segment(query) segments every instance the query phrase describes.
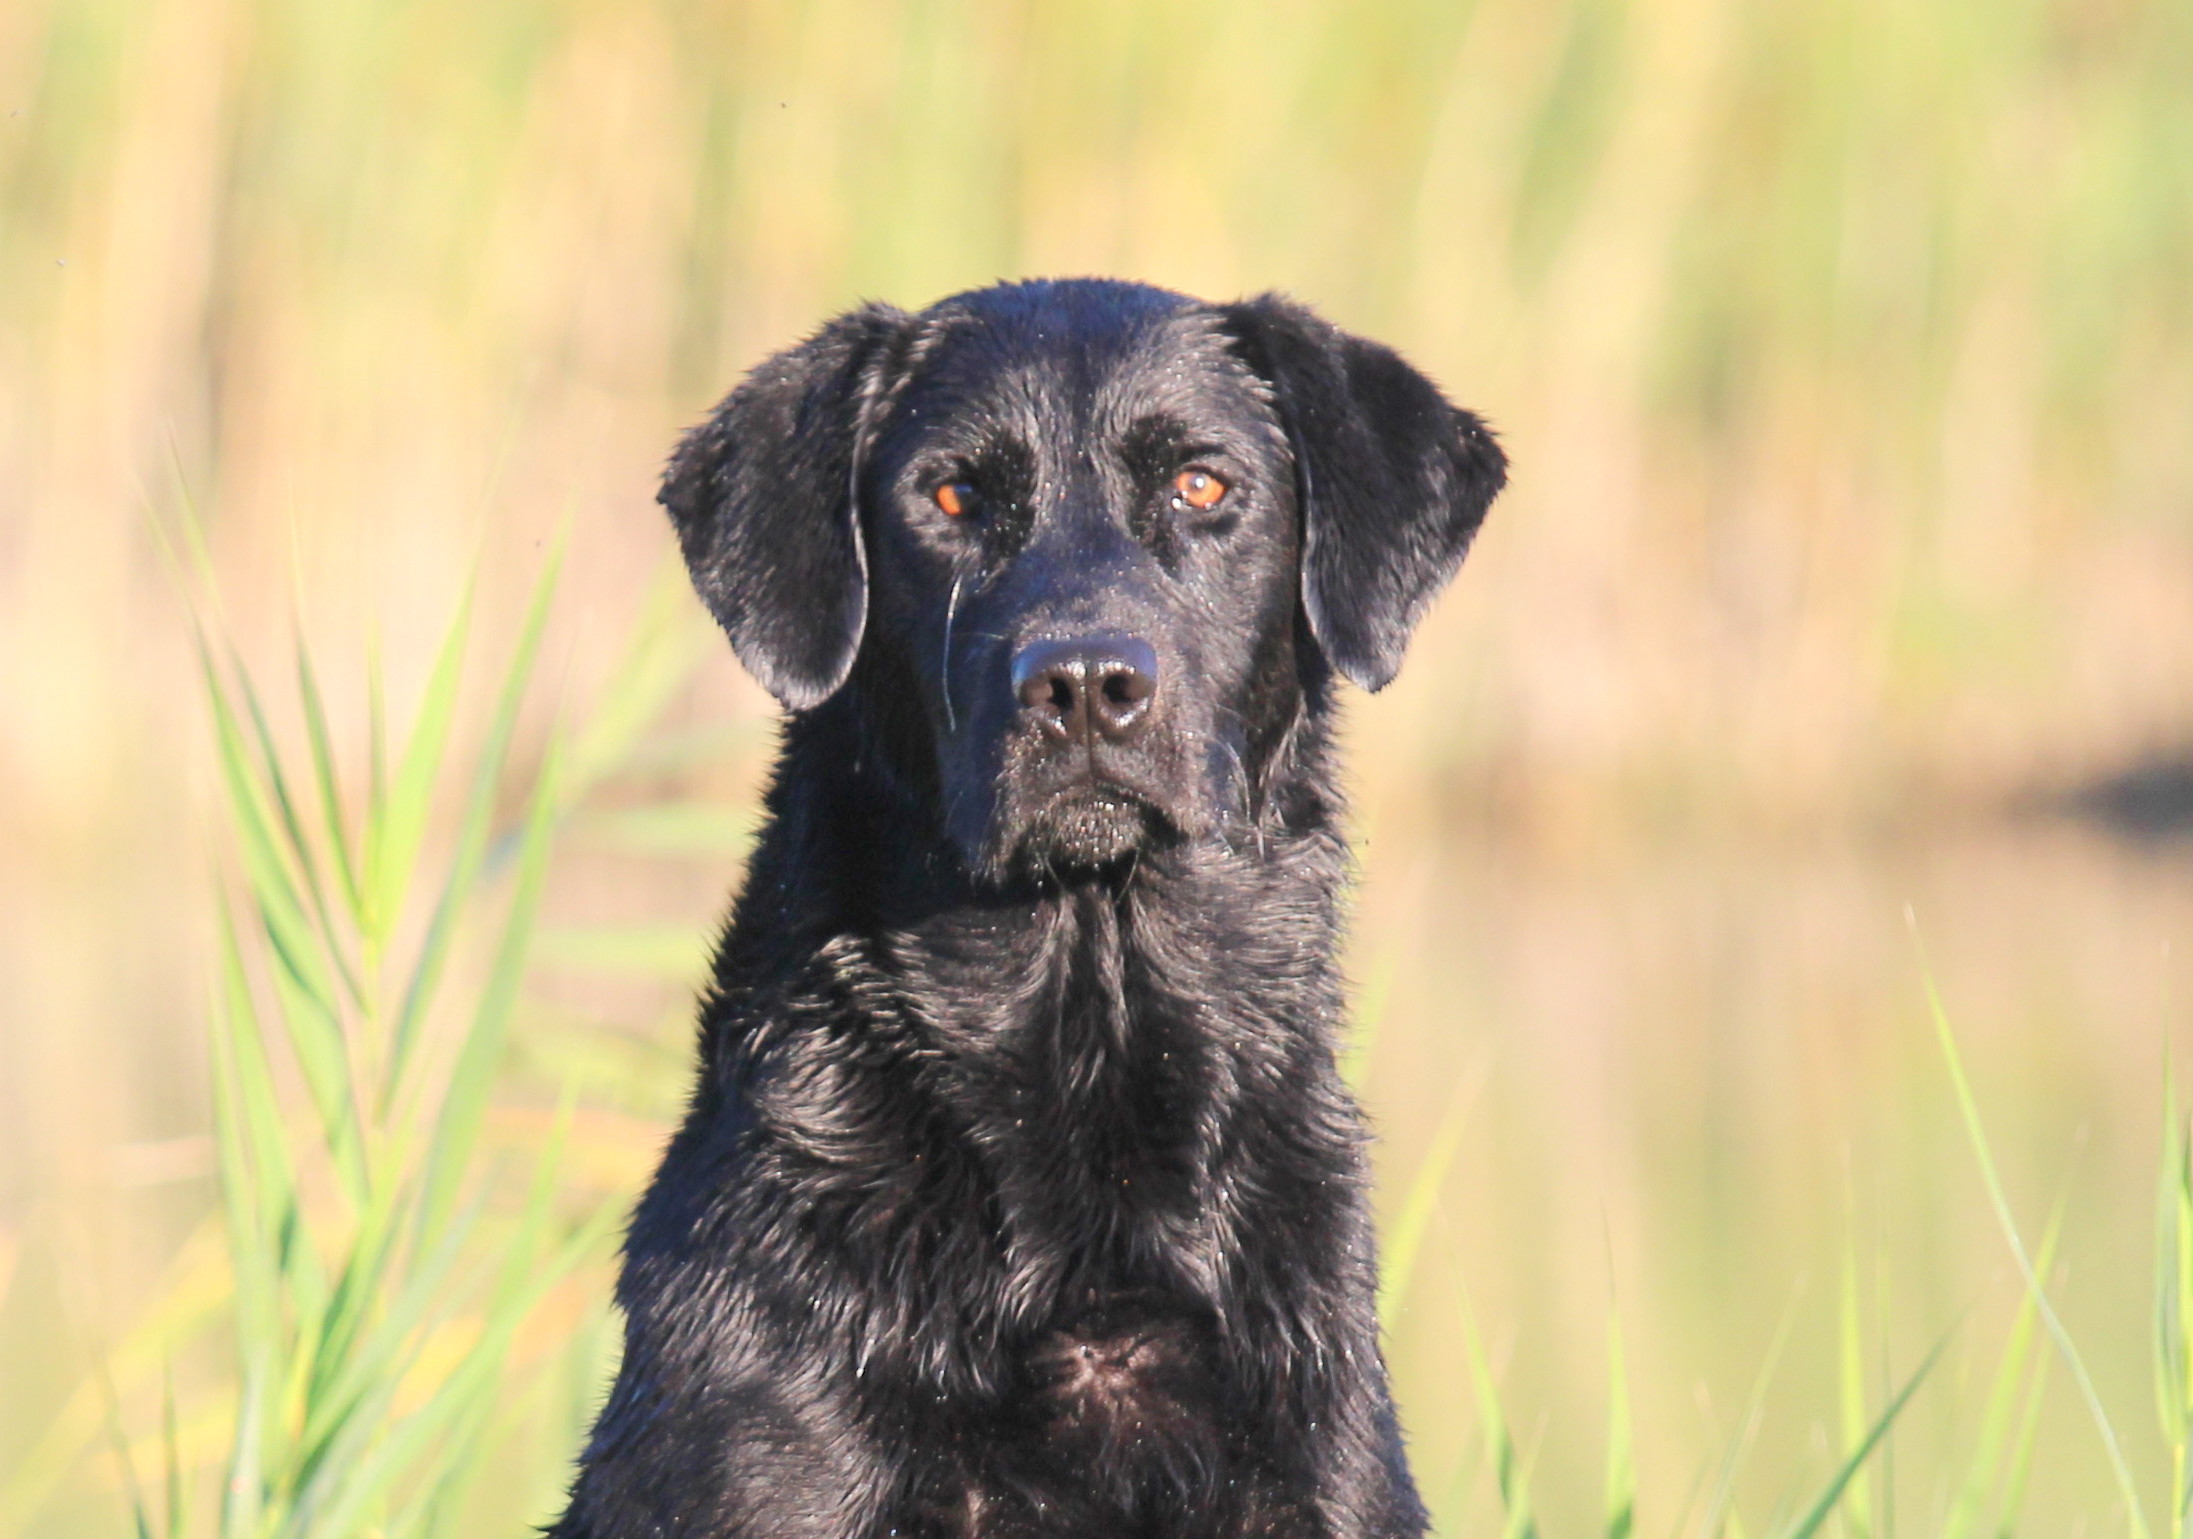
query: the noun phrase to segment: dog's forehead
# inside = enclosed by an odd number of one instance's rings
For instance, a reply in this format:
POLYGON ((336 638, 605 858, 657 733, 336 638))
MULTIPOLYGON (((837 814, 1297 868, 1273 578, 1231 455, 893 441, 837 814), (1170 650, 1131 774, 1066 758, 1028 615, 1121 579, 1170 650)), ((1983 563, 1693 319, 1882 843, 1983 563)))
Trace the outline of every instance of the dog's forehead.
POLYGON ((1123 429, 1147 415, 1161 413, 1190 420, 1217 411, 1259 410, 1266 402, 1262 384, 1236 354, 1215 312, 1198 301, 1142 286, 1095 283, 1008 285, 946 300, 919 318, 899 398, 936 426, 972 416, 1014 419, 1039 430, 1044 424, 1123 429))

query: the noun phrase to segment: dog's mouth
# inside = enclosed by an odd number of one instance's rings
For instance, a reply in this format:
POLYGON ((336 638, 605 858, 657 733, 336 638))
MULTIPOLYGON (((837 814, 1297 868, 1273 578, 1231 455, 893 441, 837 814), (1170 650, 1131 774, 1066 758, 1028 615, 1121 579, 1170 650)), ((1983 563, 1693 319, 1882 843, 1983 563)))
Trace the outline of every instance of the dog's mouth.
POLYGON ((983 883, 1048 882, 1127 874, 1137 859, 1199 838, 1209 829, 1205 784, 1188 770, 1187 746, 1168 736, 1144 740, 1133 753, 1068 748, 1065 752, 1035 733, 1008 735, 994 768, 976 761, 946 762, 947 827, 970 874, 983 883), (964 775, 964 793, 953 786, 964 775))
POLYGON ((1091 782, 1062 790, 1032 812, 1017 846, 1022 865, 1031 873, 1106 867, 1152 846, 1179 837, 1173 821, 1153 802, 1131 789, 1105 782, 1091 782))

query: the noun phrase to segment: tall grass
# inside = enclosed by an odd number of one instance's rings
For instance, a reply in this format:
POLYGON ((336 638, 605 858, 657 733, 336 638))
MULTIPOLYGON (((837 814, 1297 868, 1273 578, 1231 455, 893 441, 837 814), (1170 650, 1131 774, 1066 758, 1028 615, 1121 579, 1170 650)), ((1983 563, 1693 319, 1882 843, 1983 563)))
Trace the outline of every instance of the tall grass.
MULTIPOLYGON (((452 722, 469 612, 460 607, 393 772, 376 731, 356 823, 348 818, 308 653, 299 646, 296 672, 310 742, 311 801, 283 764, 249 673, 200 646, 245 892, 221 907, 221 995, 213 1022, 215 1117, 234 1291, 236 1402, 214 1526, 221 1538, 445 1532, 481 1471, 474 1450, 503 1394, 510 1344, 533 1307, 605 1233, 608 1213, 564 1232, 555 1204, 560 1135, 553 1135, 515 1212, 494 1212, 497 1183, 475 1154, 522 969, 562 798, 563 746, 552 740, 503 853, 512 871, 501 927, 451 1053, 439 1056, 427 1036, 462 917, 481 904, 497 796, 552 589, 544 576, 509 665, 461 809, 455 844, 424 929, 407 956, 399 946, 452 722), (294 1066, 315 1115, 303 1130, 284 1117, 276 1054, 294 1066)), ((195 1516, 172 1469, 160 1532, 181 1539, 195 1516)), ((140 1532, 157 1531, 142 1488, 131 1493, 140 1532)))
MULTIPOLYGON (((2052 1354, 2069 1370, 2118 1484, 2118 1518, 2128 1539, 2154 1539, 2121 1436, 2072 1335, 2051 1302, 2048 1280, 2058 1258, 2065 1204, 2058 1200, 2036 1249, 2028 1247, 2015 1218, 1949 1016, 1930 972, 1921 981, 1937 1042, 1985 1196, 2022 1283, 2022 1296, 1998 1352, 1961 1467, 1940 1472, 1951 1497, 1916 1529, 1898 1517, 1896 1481, 1866 1482, 1868 1467, 1885 1459, 1894 1427, 1950 1346, 1958 1326, 1944 1333, 1876 1408, 1868 1406, 1865 1335, 1855 1234, 1845 1237, 1838 1330, 1841 1458, 1808 1497, 1786 1502, 1758 1530, 1741 1520, 1733 1494, 1796 1316, 1795 1300, 1761 1361, 1745 1412, 1727 1443, 1696 1522, 1685 1512, 1678 1529, 1699 1539, 1739 1539, 1758 1531, 1779 1539, 1810 1539, 1838 1519, 1846 1539, 1914 1532, 1938 1539, 2008 1539, 2019 1532, 2052 1354), (2037 1327, 2048 1339, 2037 1352, 2037 1327)), ((2193 1204, 2193 1140, 2166 1064, 2155 1248, 2153 1364, 2163 1451, 2168 1461, 2168 1534, 2183 1539, 2193 1515, 2193 1204)), ((1471 1304, 1458 1285, 1450 1325, 1460 1342, 1478 1411, 1476 1474, 1489 1482, 1502 1539, 1538 1539, 1542 1529, 1531 1499, 1537 1440, 1520 1446, 1471 1304)), ((1390 1326, 1413 1277, 1423 1237, 1451 1171, 1466 1101, 1459 1097, 1434 1138, 1388 1232, 1383 1313, 1390 1326)), ((1631 1539, 1636 1527, 1636 1487, 1628 1373, 1619 1313, 1610 1306, 1605 1342, 1607 1379, 1603 1539, 1631 1539)))
MULTIPOLYGON (((223 1244, 213 1265, 180 1274, 138 1330, 96 1368, 91 1388, 106 1402, 107 1442, 139 1539, 331 1539, 507 1528, 547 1510, 602 1370, 602 1333, 578 1327, 604 1300, 542 1314, 581 1262, 599 1266, 627 1195, 574 1212, 561 1162, 574 1101, 569 1087, 543 1135, 516 1148, 485 1143, 555 836, 591 782, 614 767, 681 675, 680 649, 660 626, 641 631, 582 728, 558 719, 525 772, 513 758, 560 563, 552 556, 537 584, 469 762, 451 761, 472 618, 469 595, 447 626, 414 720, 399 741, 386 730, 378 678, 371 682, 364 785, 344 786, 312 656, 300 638, 291 663, 302 746, 279 740, 261 686, 213 622, 201 615, 197 656, 227 811, 208 1030, 223 1244), (493 1457, 526 1408, 561 1395, 569 1402, 545 1423, 554 1445, 517 1461, 534 1488, 510 1489, 510 1459, 493 1457), (157 1427, 128 1427, 123 1394, 159 1365, 157 1427), (176 1367, 215 1343, 227 1362, 178 1398, 176 1367)), ((83 1418, 66 1418, 0 1488, 0 1531, 27 1517, 88 1440, 83 1418)))

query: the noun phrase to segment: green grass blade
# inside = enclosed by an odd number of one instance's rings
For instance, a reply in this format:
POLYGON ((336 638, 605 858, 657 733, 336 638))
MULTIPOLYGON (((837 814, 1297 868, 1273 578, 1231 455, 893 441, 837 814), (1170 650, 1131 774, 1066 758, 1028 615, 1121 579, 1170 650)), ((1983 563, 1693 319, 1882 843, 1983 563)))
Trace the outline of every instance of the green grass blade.
POLYGON ((360 858, 360 928, 369 978, 375 972, 384 946, 384 936, 377 909, 376 889, 380 872, 386 860, 388 789, 386 713, 382 672, 377 642, 369 636, 366 661, 367 683, 367 788, 359 838, 360 858))
POLYGON ((2166 1053, 2164 1069, 2165 1097, 2162 1166, 2157 1205, 2154 1362, 2159 1417, 2170 1460, 2170 1539, 2184 1539, 2193 1498, 2193 1468, 2189 1468, 2189 1441, 2193 1441, 2193 1348, 2189 1348, 2188 1333, 2193 1330, 2193 1152, 2175 1089, 2175 1070, 2166 1053))
POLYGON ((1608 1381, 1608 1427, 1603 1510, 1605 1539, 1631 1539, 1635 1522, 1636 1479, 1625 1347, 1618 1309, 1610 1302, 1607 1329, 1608 1381))
POLYGON ((315 1383, 300 1443, 307 1451, 300 1464, 308 1470, 338 1444, 344 1421, 357 1421, 378 1385, 391 1390, 408 1366, 410 1350, 442 1315, 454 1308, 452 1280, 471 1240, 482 1195, 446 1225, 433 1250, 414 1259, 405 1278, 389 1299, 366 1294, 381 1306, 366 1335, 352 1334, 339 1345, 331 1345, 326 1355, 331 1371, 315 1383))
POLYGON ((241 1061, 256 1044, 258 1030, 233 925, 223 904, 219 911, 223 943, 223 992, 212 1025, 214 1112, 217 1151, 236 1293, 235 1322, 239 1363, 239 1403, 226 1460, 219 1519, 221 1539, 256 1539, 261 1524, 265 1426, 264 1409, 280 1346, 274 1266, 262 1211, 264 1174, 255 1169, 247 1144, 247 1087, 241 1061))
POLYGON ((1945 1335, 1933 1348, 1890 1400, 1858 1446, 1851 1452, 1802 1518, 1786 1532, 1785 1539, 1811 1539, 1833 1511, 1861 1467, 1881 1443, 1916 1391, 1939 1360, 1951 1337, 1945 1335))
POLYGON ((298 684, 323 820, 349 921, 354 930, 363 930, 365 902, 357 860, 352 856, 330 731, 309 650, 301 635, 295 644, 298 684))
POLYGON ((244 1059, 256 1054, 260 1040, 255 1009, 230 908, 225 902, 216 904, 221 984, 209 1034, 214 1054, 213 1080, 217 1158, 238 1289, 247 1291, 258 1277, 256 1262, 270 1223, 263 1211, 271 1185, 275 1207, 286 1197, 285 1164, 269 1168, 262 1152, 252 1148, 253 1125, 243 1105, 249 1093, 244 1059))
POLYGON ((537 911, 553 829, 560 806, 561 755, 553 738, 538 777, 520 849, 517 875, 502 936, 468 1032, 451 1071, 427 1160, 420 1196, 418 1234, 430 1244, 452 1202, 471 1153, 485 1109, 491 1079, 501 1055, 507 1023, 514 1005, 537 911))
POLYGON ((384 1107, 392 1102, 416 1046, 421 1025, 445 965, 460 912, 472 893, 485 853, 498 790, 523 698, 531 674, 560 566, 560 549, 552 555, 534 590, 516 650, 506 670, 490 725, 475 767, 471 793, 462 818, 454 857, 405 991, 396 1025, 390 1064, 382 1091, 384 1107))
POLYGON ((474 597, 474 588, 469 581, 447 628, 398 767, 377 809, 366 888, 367 933, 377 945, 385 946, 403 906, 423 840, 454 712, 474 597))
MULTIPOLYGON (((1892 1423, 1883 1429, 1876 1455, 1879 1472, 1879 1503, 1875 1510, 1879 1539, 1896 1539, 1896 1442, 1892 1423)), ((1889 1256, 1885 1247, 1877 1245, 1875 1253, 1874 1300, 1875 1317, 1878 1328, 1879 1381, 1884 1387, 1894 1382, 1889 1343, 1889 1256)))
POLYGON ((279 1107, 263 1052, 249 1040, 238 1045, 236 1075, 240 1113, 246 1123, 251 1155, 251 1176, 265 1210, 269 1289, 288 1300, 293 1325, 310 1322, 325 1305, 327 1286, 321 1261, 304 1209, 281 1125, 279 1107))
POLYGON ((2008 1466, 2008 1471, 1995 1522, 1991 1530, 1997 1539, 2014 1539, 2022 1513, 2024 1497, 2053 1358, 2048 1353, 2036 1355, 2019 1431, 2008 1466))
POLYGON ((321 1258, 300 1194, 299 1179, 271 1069, 260 1033, 255 1027, 237 1040, 233 1056, 238 1093, 233 1111, 242 1119, 250 1155, 252 1178, 265 1212, 271 1256, 270 1287, 288 1300, 291 1329, 307 1333, 326 1303, 327 1284, 321 1258))
POLYGON ((1519 1461, 1509 1422, 1477 1330, 1466 1288, 1458 1276, 1455 1283, 1458 1316, 1488 1457, 1491 1462, 1504 1517, 1504 1533, 1512 1539, 1536 1539, 1537 1529, 1530 1507, 1529 1463, 1519 1461))
POLYGON ((1930 971, 1922 967, 1922 980, 1941 1049, 1946 1060, 1960 1111, 1978 1162, 1990 1204, 2042 1320, 2078 1386, 2107 1451, 2135 1539, 2144 1539, 2151 1533, 2129 1465, 2116 1432, 2075 1343, 2054 1308, 2018 1232, 1946 1012, 1930 971))
POLYGON ((167 1539, 184 1539, 189 1508, 187 1471, 183 1462, 173 1371, 170 1363, 164 1366, 161 1434, 164 1472, 164 1525, 162 1531, 167 1539))
MULTIPOLYGON (((1996 1491, 2020 1407, 2020 1391, 2027 1378, 2037 1317, 2030 1291, 2021 1287, 2019 1304, 1992 1379, 1971 1464, 1942 1526, 1941 1539, 1965 1539, 1980 1519, 1989 1496, 1996 1491)), ((2052 1266, 2069 1194, 2068 1182, 2056 1203, 2036 1257, 2037 1271, 2046 1277, 2052 1266)))
POLYGON ((155 1539, 151 1511, 123 1423, 119 1397, 105 1352, 95 1354, 94 1377, 101 1394, 106 1440, 115 1460, 125 1499, 138 1539, 155 1539))
MULTIPOLYGON (((573 1247, 595 1231, 587 1224, 544 1260, 542 1253, 554 1211, 554 1199, 577 1100, 567 1085, 548 1139, 537 1159, 534 1178, 516 1236, 506 1248, 503 1268, 484 1312, 483 1344, 499 1358, 506 1356, 515 1332, 548 1288, 567 1274, 583 1252, 573 1247)), ((477 1469, 483 1443, 497 1405, 491 1395, 471 1395, 451 1434, 440 1442, 430 1462, 413 1483, 417 1498, 395 1513, 395 1531, 429 1536, 443 1530, 477 1469)))
POLYGON ((325 1420, 349 1402, 336 1388, 349 1372, 372 1371, 378 1360, 357 1348, 376 1313, 387 1308, 384 1296, 394 1272, 400 1246, 399 1212, 404 1185, 391 1179, 383 1184, 374 1204, 363 1215, 334 1281, 327 1304, 309 1333, 300 1333, 308 1347, 300 1355, 299 1394, 307 1410, 298 1440, 308 1463, 311 1449, 325 1440, 325 1420))
POLYGON ((273 957, 279 964, 273 977, 283 1008, 284 1034, 312 1093, 330 1147, 355 1196, 362 1180, 359 1127, 336 988, 322 961, 323 948, 303 905, 299 880, 274 830, 279 818, 272 805, 273 796, 252 761, 235 711, 203 637, 198 640, 207 703, 214 719, 217 754, 247 888, 273 957))
POLYGON ((247 882, 267 917, 270 935, 300 987, 318 996, 330 1017, 339 1011, 333 988, 317 960, 318 950, 307 915, 301 883, 275 832, 280 816, 274 805, 274 794, 253 764, 235 708, 202 636, 198 642, 202 676, 214 722, 217 757, 247 882))
POLYGON ((299 1504, 299 1520, 289 1530, 299 1539, 347 1539, 366 1530, 399 1532, 395 1525, 372 1522, 375 1510, 403 1475, 414 1472, 434 1449, 448 1441, 474 1403, 494 1394, 503 1367, 499 1343, 483 1341, 473 1347, 426 1404, 401 1420, 353 1458, 329 1459, 320 1468, 336 1476, 324 1499, 299 1504))
POLYGON ((1543 1445, 1542 1438, 1534 1435, 1531 1444, 1515 1467, 1512 1484, 1513 1496, 1505 1484, 1502 1491, 1506 1510, 1501 1539, 1536 1539, 1538 1531, 1531 1503, 1531 1495, 1537 1460, 1543 1445))
POLYGON ((1382 1330, 1392 1332, 1416 1269, 1442 1187, 1463 1137, 1468 1112, 1484 1079, 1480 1073, 1459 1080, 1452 1099, 1416 1172, 1393 1225, 1385 1240, 1379 1311, 1382 1330))
POLYGON ((1763 1419, 1766 1396, 1793 1328, 1799 1295, 1793 1294, 1754 1382, 1738 1432, 1725 1454, 1699 1528, 1701 1539, 1715 1539, 1741 1531, 1732 1508, 1735 1477, 1763 1419))
MULTIPOLYGON (((353 1000, 362 1003, 363 997, 358 981, 346 960, 320 878, 312 841, 307 835, 255 686, 239 656, 230 648, 230 672, 241 694, 260 754, 264 780, 302 882, 303 894, 310 899, 313 915, 317 919, 325 953, 353 1000)), ((341 831, 338 823, 333 832, 339 847, 341 831)))
MULTIPOLYGON (((321 1514, 338 1499, 362 1462, 387 1439, 398 1392, 418 1366, 436 1328, 461 1315, 475 1294, 485 1246, 475 1228, 485 1193, 448 1225, 438 1250, 403 1280, 394 1302, 375 1316, 371 1332, 338 1363, 338 1374, 314 1389, 287 1478, 294 1497, 287 1522, 301 1535, 322 1533, 321 1514)), ((439 1389, 429 1391, 428 1405, 439 1389)))
POLYGON ((180 551, 165 522, 156 516, 149 519, 160 549, 178 586, 187 590, 193 582, 217 603, 218 593, 211 556, 205 540, 203 522, 181 458, 179 444, 171 434, 168 443, 168 468, 176 499, 176 522, 182 538, 180 551))
POLYGON ((301 987, 292 972, 278 968, 271 978, 284 1040, 299 1068, 321 1122, 325 1144, 349 1201, 357 1208, 370 1202, 370 1178, 366 1166, 363 1122, 357 1094, 359 1088, 341 1032, 340 1020, 323 1009, 323 1000, 301 987))
MULTIPOLYGON (((597 1250, 614 1231, 619 1210, 606 1206, 543 1262, 536 1241, 546 1217, 545 1200, 537 1212, 529 1214, 510 1253, 514 1264, 505 1267, 501 1285, 487 1306, 482 1337, 423 1407, 409 1416, 363 1458, 343 1471, 344 1479, 311 1531, 314 1539, 340 1539, 355 1531, 358 1518, 389 1494, 398 1476, 408 1471, 430 1489, 443 1465, 432 1451, 454 1452, 463 1448, 465 1431, 490 1411, 510 1344, 519 1325, 579 1260, 597 1250)), ((390 1525, 390 1532, 406 1532, 400 1521, 390 1525)))
MULTIPOLYGON (((1838 1318, 1838 1383, 1843 1445, 1846 1456, 1863 1444, 1866 1436, 1866 1398, 1855 1234, 1846 1220, 1840 1282, 1838 1318)), ((1853 1539, 1863 1539, 1872 1532, 1872 1515, 1866 1481, 1862 1469, 1853 1471, 1845 1514, 1853 1539)))

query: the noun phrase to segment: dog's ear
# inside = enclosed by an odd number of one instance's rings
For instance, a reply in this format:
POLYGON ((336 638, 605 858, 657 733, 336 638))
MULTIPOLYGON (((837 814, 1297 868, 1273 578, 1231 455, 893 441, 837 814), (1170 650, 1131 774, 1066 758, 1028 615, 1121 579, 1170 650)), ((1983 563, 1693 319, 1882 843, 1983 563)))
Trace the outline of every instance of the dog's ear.
POLYGON ((1303 523, 1302 596, 1311 631, 1334 668, 1368 690, 1379 690, 1396 675, 1416 620, 1460 563, 1489 505, 1506 480, 1506 458, 1488 428, 1474 414, 1451 406, 1432 383, 1390 349, 1340 330, 1280 295, 1267 295, 1219 308, 1240 355, 1268 384, 1293 448, 1303 523))
POLYGON ((859 527, 858 480, 872 409, 883 388, 886 360, 908 317, 886 306, 868 306, 835 319, 811 338, 764 361, 675 449, 658 496, 674 522, 696 590, 725 629, 740 660, 761 684, 791 710, 812 708, 836 693, 851 669, 865 627, 868 571, 859 527))

